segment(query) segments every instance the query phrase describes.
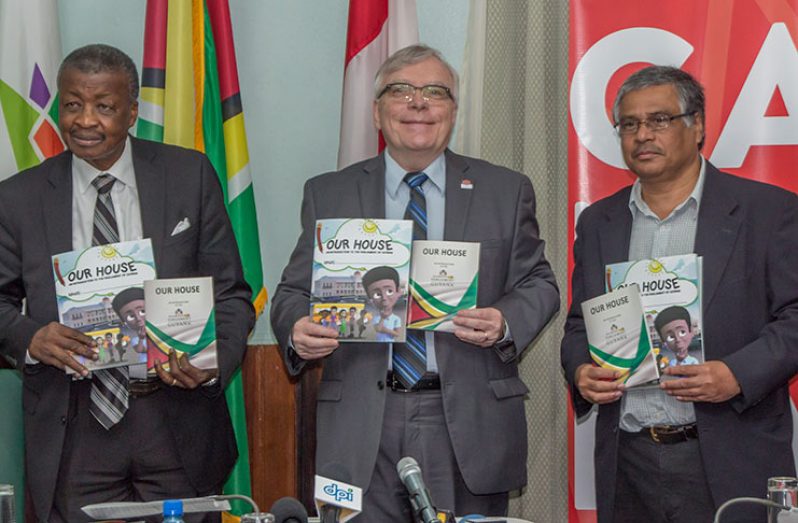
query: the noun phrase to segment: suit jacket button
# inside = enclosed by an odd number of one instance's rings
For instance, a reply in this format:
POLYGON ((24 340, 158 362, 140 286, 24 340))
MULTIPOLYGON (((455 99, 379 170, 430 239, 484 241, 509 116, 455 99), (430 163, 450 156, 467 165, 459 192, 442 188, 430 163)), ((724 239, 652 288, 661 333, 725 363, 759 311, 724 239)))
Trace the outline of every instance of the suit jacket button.
POLYGON ((380 379, 377 383, 378 388, 379 390, 383 390, 385 387, 385 383, 381 380, 380 379))
POLYGON ((62 425, 66 425, 67 419, 67 417, 66 416, 62 416, 60 419, 60 421, 62 425))

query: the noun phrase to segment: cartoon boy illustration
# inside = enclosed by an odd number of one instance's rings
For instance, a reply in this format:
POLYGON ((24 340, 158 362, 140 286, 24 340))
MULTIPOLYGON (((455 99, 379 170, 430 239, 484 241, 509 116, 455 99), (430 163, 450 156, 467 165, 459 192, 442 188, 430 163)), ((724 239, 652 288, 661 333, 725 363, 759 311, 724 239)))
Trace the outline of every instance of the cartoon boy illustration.
POLYGON ((657 316, 654 322, 657 331, 664 345, 675 354, 676 358, 669 362, 669 366, 688 365, 693 365, 699 363, 698 359, 688 354, 689 347, 694 335, 689 312, 686 308, 679 306, 671 306, 661 311, 657 316))
POLYGON ((330 327, 331 325, 330 315, 330 311, 326 309, 325 309, 320 312, 321 319, 320 317, 320 324, 325 327, 330 327))
POLYGON ((394 268, 386 266, 380 266, 371 269, 363 276, 362 283, 369 301, 379 312, 379 316, 374 321, 374 326, 376 333, 376 342, 391 342, 399 335, 402 324, 401 318, 392 312, 400 294, 398 273, 394 268))
MULTIPOLYGON (((138 287, 131 287, 122 291, 115 296, 112 302, 112 307, 122 321, 125 328, 130 332, 132 349, 138 353, 138 362, 147 362, 147 357, 148 349, 145 326, 146 318, 144 295, 143 289, 138 287)), ((153 357, 157 357, 157 350, 151 351, 153 357)), ((157 358, 163 361, 167 359, 162 355, 157 358)))

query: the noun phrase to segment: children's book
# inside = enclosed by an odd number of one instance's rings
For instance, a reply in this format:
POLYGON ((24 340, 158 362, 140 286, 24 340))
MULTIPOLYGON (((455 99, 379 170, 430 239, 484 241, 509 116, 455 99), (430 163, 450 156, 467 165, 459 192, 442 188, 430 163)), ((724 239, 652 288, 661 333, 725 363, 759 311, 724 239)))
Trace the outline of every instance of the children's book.
POLYGON ((310 314, 314 322, 337 330, 340 342, 405 342, 407 311, 407 293, 412 237, 412 220, 353 219, 325 219, 317 221, 314 240, 310 314))
MULTIPOLYGON (((60 322, 64 325, 78 330, 96 340, 99 359, 93 360, 77 355, 73 355, 79 363, 90 370, 130 365, 146 362, 146 340, 143 334, 143 282, 156 277, 156 273, 151 240, 145 239, 91 247, 59 254, 52 257, 52 267, 60 322)), ((67 373, 75 373, 68 366, 67 373)))
POLYGON ((638 286, 653 350, 661 370, 669 366, 691 365, 704 362, 702 330, 702 258, 694 254, 688 254, 610 264, 606 268, 606 285, 608 290, 615 290, 634 284, 638 286))
POLYGON ((156 361, 161 362, 165 369, 169 369, 168 357, 171 351, 188 355, 191 364, 196 367, 209 370, 218 368, 213 283, 212 277, 194 277, 190 278, 160 279, 143 282, 146 307, 146 332, 149 340, 147 366, 150 373, 154 374, 156 361))
POLYGON ((453 332, 455 328, 452 319, 457 311, 476 308, 477 302, 480 244, 475 242, 431 241, 430 240, 413 241, 410 276, 410 300, 408 328, 415 329, 453 332))

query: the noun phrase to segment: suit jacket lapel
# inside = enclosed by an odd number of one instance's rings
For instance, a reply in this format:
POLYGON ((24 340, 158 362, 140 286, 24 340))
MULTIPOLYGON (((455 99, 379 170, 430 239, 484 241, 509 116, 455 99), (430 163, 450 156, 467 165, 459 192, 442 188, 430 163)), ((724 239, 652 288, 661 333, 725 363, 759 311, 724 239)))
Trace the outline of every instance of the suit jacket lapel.
POLYGON ((733 249, 741 224, 741 219, 732 213, 739 206, 734 197, 724 190, 720 174, 715 167, 707 163, 705 182, 701 198, 694 252, 703 257, 702 275, 703 289, 703 309, 707 309, 718 286, 733 249))
POLYGON ((51 169, 48 178, 51 187, 42 195, 46 236, 51 254, 67 252, 72 250, 72 190, 71 153, 60 155, 51 169))
POLYGON ((465 238, 465 228, 473 193, 480 190, 480 183, 490 183, 475 171, 471 172, 467 162, 460 156, 453 153, 447 149, 445 152, 446 164, 445 210, 444 229, 444 240, 461 241, 465 238), (468 174, 473 185, 473 189, 463 189, 462 184, 468 174))
POLYGON ((148 148, 143 148, 137 139, 131 137, 133 163, 135 172, 142 224, 143 237, 152 239, 157 268, 159 249, 154 247, 161 244, 167 233, 164 228, 168 227, 165 216, 167 190, 166 185, 167 176, 157 158, 157 154, 148 148))
POLYGON ((625 261, 629 259, 629 250, 632 222, 632 216, 627 204, 631 187, 618 196, 620 200, 618 205, 610 206, 605 215, 606 222, 599 230, 600 241, 599 245, 602 250, 600 254, 604 265, 625 261))
POLYGON ((360 177, 357 183, 361 217, 366 218, 385 218, 385 163, 383 153, 365 163, 360 177))

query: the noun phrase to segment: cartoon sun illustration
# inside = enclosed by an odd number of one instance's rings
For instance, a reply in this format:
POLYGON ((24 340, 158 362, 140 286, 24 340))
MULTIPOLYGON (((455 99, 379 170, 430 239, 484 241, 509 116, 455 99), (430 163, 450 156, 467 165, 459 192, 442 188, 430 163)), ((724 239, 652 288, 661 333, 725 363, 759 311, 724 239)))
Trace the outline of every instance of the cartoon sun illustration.
POLYGON ((656 274, 660 272, 664 269, 662 265, 658 260, 654 259, 649 264, 647 268, 648 272, 652 274, 656 274))
POLYGON ((378 228, 376 223, 374 221, 370 220, 366 220, 363 224, 362 229, 365 233, 369 234, 373 234, 377 232, 378 228))
POLYGON ((111 245, 107 245, 102 247, 100 254, 103 258, 107 259, 111 259, 117 256, 117 252, 115 248, 111 245))

